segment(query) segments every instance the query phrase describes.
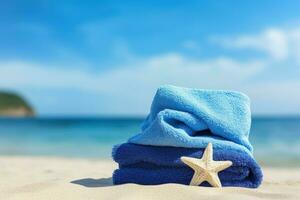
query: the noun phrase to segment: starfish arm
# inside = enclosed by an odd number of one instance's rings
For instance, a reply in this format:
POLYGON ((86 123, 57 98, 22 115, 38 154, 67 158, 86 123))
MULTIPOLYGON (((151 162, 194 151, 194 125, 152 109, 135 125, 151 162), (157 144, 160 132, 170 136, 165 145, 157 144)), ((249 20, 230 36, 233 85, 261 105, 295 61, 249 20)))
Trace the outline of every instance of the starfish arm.
POLYGON ((232 164, 232 162, 230 161, 214 161, 213 164, 214 171, 218 172, 223 170, 231 166, 232 164))
POLYGON ((207 181, 211 186, 216 187, 222 187, 222 185, 219 178, 217 173, 210 173, 207 179, 207 181))
POLYGON ((206 180, 206 176, 205 173, 201 173, 197 171, 196 170, 190 182, 190 185, 193 186, 198 186, 206 180))
POLYGON ((209 143, 205 149, 204 154, 203 152, 202 160, 203 160, 208 163, 212 161, 213 159, 213 152, 212 143, 209 143))
POLYGON ((189 166, 190 167, 194 170, 198 170, 200 167, 201 169, 200 162, 202 160, 194 158, 190 157, 184 157, 184 156, 180 158, 182 162, 189 166))

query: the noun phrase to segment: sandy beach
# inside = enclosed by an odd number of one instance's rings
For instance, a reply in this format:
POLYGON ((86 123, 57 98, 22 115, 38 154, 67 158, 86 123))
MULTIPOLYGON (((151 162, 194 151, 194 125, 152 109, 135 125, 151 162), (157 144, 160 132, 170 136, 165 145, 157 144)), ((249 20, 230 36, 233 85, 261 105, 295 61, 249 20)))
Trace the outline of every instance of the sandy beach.
POLYGON ((145 186, 130 184, 115 186, 112 185, 111 176, 113 169, 117 167, 113 161, 107 160, 66 159, 62 158, 34 157, 6 157, 2 156, 0 159, 0 199, 9 200, 29 200, 41 199, 45 200, 68 199, 77 200, 81 199, 90 200, 99 199, 103 200, 110 199, 173 199, 224 199, 288 199, 300 199, 299 189, 300 189, 300 168, 263 168, 265 176, 262 186, 258 189, 230 188, 224 188, 220 189, 216 188, 194 187, 175 184, 170 184, 155 186, 145 186))

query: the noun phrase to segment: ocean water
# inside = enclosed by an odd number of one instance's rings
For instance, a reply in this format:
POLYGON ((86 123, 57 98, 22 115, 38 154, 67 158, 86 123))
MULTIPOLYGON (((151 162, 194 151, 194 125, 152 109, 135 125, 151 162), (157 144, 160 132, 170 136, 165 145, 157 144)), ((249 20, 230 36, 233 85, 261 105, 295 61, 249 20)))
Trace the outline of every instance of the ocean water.
MULTIPOLYGON (((43 118, 21 119, 14 119, 0 118, 0 155, 19 155, 44 156, 93 158, 97 159, 102 158, 110 159, 111 153, 111 149, 114 144, 125 142, 127 138, 139 132, 140 125, 143 119, 123 118, 118 119, 102 118, 43 118)), ((250 137, 250 141, 254 147, 254 154, 259 163, 264 165, 281 166, 300 166, 300 118, 265 118, 261 117, 252 119, 252 125, 250 137)))

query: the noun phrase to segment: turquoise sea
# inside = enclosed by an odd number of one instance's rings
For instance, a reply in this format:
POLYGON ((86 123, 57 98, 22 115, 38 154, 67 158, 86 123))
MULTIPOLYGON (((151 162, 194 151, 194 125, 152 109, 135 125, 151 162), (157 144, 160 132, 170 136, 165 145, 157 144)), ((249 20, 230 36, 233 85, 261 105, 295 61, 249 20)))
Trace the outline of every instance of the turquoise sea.
MULTIPOLYGON (((0 155, 12 155, 45 156, 91 158, 103 158, 110 159, 111 149, 114 144, 125 142, 127 138, 139 132, 139 127, 143 119, 137 118, 38 118, 22 119, 0 118, 0 155)), ((287 118, 277 117, 272 118, 268 117, 253 117, 250 139, 254 147, 254 154, 257 160, 262 164, 276 166, 300 166, 300 117, 287 118)))

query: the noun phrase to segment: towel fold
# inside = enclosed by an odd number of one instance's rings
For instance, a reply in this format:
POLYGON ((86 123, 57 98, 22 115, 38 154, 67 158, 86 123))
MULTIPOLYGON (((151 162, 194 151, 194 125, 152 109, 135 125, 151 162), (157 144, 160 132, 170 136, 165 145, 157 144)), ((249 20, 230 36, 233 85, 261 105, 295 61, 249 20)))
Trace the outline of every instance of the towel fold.
POLYGON ((217 90, 203 90, 184 88, 172 86, 163 86, 158 89, 152 103, 150 114, 144 122, 140 133, 129 139, 129 143, 158 146, 168 146, 192 148, 205 148, 209 142, 213 143, 214 147, 218 149, 235 149, 252 155, 252 147, 248 139, 251 121, 250 110, 250 102, 248 97, 242 93, 236 92, 217 90))
MULTIPOLYGON (((262 178, 262 173, 261 169, 254 159, 252 153, 253 149, 249 141, 249 135, 251 122, 250 101, 248 97, 242 93, 236 92, 217 90, 204 90, 184 88, 166 85, 158 89, 152 103, 150 113, 142 125, 140 133, 130 138, 127 143, 117 146, 113 150, 113 158, 119 165, 119 169, 115 170, 113 174, 113 180, 114 184, 132 183, 151 185, 170 183, 178 183, 188 185, 193 177, 194 171, 180 160, 181 156, 200 158, 208 144, 212 142, 214 151, 213 158, 217 161, 223 161, 230 160, 234 164, 219 173, 220 180, 223 186, 233 186, 255 188, 261 184, 262 178)), ((204 186, 209 184, 203 183, 204 186)))
MULTIPOLYGON (((129 143, 125 143, 117 146, 113 149, 113 158, 119 165, 119 169, 115 170, 113 177, 114 184, 133 183, 148 185, 162 184, 167 183, 179 183, 188 185, 193 175, 193 170, 180 161, 180 157, 183 156, 201 158, 204 151, 204 148, 182 148, 139 145, 129 143)), ((262 180, 262 171, 252 156, 241 151, 233 149, 224 149, 214 148, 214 160, 220 161, 223 160, 230 160, 234 163, 232 166, 219 173, 220 180, 223 186, 237 186, 242 187, 255 188, 259 186, 262 180)), ((208 184, 204 183, 203 186, 208 184)))

